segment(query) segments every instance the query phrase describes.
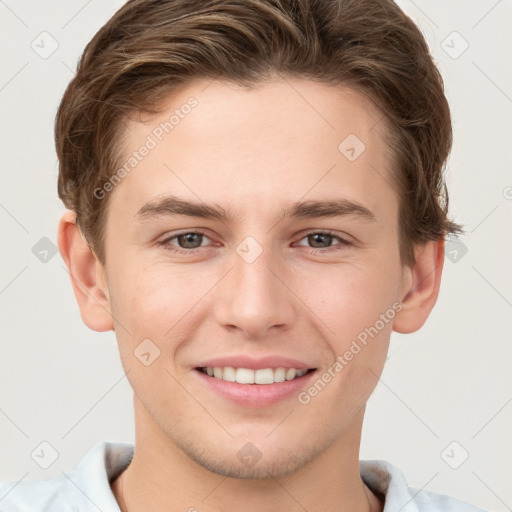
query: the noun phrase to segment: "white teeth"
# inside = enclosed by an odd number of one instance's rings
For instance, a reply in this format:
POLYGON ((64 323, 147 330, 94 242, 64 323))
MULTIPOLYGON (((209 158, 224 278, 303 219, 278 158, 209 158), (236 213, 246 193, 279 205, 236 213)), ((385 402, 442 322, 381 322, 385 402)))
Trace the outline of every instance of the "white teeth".
POLYGON ((255 374, 254 370, 242 368, 238 368, 237 370, 236 368, 236 382, 243 384, 253 384, 255 379, 255 374))
POLYGON ((254 382, 257 384, 270 384, 274 383, 274 373, 272 369, 268 368, 269 369, 259 369, 255 371, 255 375, 254 382))
POLYGON ((274 382, 278 382, 277 383, 286 381, 285 380, 285 376, 286 372, 284 368, 278 368, 274 370, 274 382))
POLYGON ((291 368, 286 371, 285 377, 287 381, 294 379, 296 376, 296 369, 292 368, 291 368))
POLYGON ((269 384, 278 383, 295 379, 301 377, 306 374, 307 369, 298 369, 292 368, 286 369, 282 367, 274 368, 268 368, 255 370, 244 368, 236 368, 228 366, 229 367, 207 367, 202 369, 203 372, 212 377, 230 382, 236 382, 242 384, 269 384))
POLYGON ((234 368, 232 367, 224 367, 223 370, 222 379, 231 382, 235 382, 236 380, 236 372, 234 368))

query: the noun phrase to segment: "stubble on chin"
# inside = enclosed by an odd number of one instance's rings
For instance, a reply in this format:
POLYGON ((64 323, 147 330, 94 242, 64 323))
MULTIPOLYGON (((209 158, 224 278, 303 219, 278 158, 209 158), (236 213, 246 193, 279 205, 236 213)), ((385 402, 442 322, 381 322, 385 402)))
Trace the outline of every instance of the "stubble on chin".
POLYGON ((294 448, 274 448, 271 453, 258 449, 257 442, 253 443, 247 441, 241 449, 234 448, 235 441, 230 437, 224 449, 218 443, 214 448, 180 436, 179 440, 174 439, 175 444, 192 460, 207 471, 229 478, 247 480, 267 480, 279 478, 295 473, 310 463, 324 452, 334 443, 335 439, 325 439, 322 444, 317 436, 312 436, 309 440, 294 448), (255 452, 253 457, 247 457, 244 450, 246 446, 251 446, 251 450, 255 452))

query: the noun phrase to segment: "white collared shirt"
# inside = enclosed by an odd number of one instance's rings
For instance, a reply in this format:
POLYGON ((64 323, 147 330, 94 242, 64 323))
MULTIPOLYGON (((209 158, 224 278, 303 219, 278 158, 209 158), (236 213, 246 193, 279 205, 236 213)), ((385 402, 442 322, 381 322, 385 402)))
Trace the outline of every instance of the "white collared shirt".
MULTIPOLYGON (((74 471, 55 477, 39 481, 0 482, 0 512, 121 512, 110 486, 111 482, 126 468, 132 459, 134 448, 132 444, 107 442, 100 442, 90 449, 74 471)), ((384 512, 484 512, 483 510, 445 495, 409 488, 403 474, 395 467, 385 461, 365 460, 360 462, 360 474, 366 485, 374 492, 385 496, 384 512)))

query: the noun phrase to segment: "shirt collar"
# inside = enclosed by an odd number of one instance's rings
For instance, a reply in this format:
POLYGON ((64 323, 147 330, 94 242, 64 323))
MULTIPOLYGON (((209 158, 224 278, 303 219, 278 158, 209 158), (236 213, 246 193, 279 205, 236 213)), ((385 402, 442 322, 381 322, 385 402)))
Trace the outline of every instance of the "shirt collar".
POLYGON ((412 495, 404 476, 396 467, 385 461, 379 460, 363 460, 359 462, 360 473, 363 480, 370 490, 382 498, 385 502, 383 512, 419 512, 415 500, 416 495, 412 495))

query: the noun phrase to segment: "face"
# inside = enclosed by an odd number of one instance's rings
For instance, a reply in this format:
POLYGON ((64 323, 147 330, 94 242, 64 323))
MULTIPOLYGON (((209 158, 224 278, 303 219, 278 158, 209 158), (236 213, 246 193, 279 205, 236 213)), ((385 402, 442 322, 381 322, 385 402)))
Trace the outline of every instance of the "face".
POLYGON ((286 475, 312 461, 354 428, 383 368, 394 318, 408 285, 399 255, 398 230, 398 197, 392 186, 381 114, 365 97, 354 91, 299 79, 277 80, 249 89, 226 83, 198 81, 172 97, 157 116, 127 122, 122 144, 128 171, 112 191, 107 217, 105 274, 109 301, 122 362, 135 393, 136 427, 179 448, 202 466, 223 475, 251 478, 286 475))

